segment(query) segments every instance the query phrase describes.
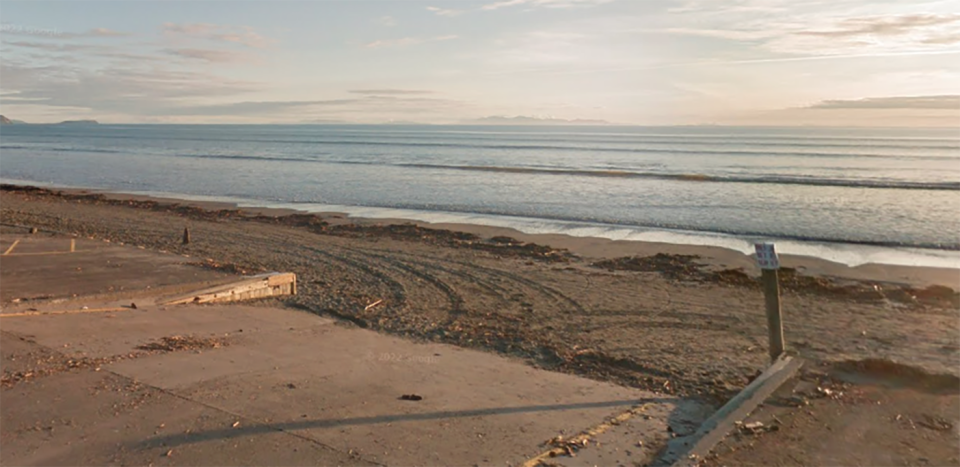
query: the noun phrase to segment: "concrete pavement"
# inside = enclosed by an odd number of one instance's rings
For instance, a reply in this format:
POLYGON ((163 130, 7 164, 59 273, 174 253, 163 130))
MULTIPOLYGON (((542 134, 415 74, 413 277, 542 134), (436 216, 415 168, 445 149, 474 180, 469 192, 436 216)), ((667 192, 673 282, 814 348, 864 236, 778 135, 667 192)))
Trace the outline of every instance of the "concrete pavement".
MULTIPOLYGON (((520 465, 563 443, 544 444, 592 430, 591 442, 574 456, 547 460, 565 465, 643 465, 652 461, 658 449, 676 433, 692 432, 710 412, 693 402, 534 368, 520 361, 443 344, 415 342, 349 326, 296 309, 235 304, 162 306, 143 298, 145 305, 116 311, 47 315, 3 316, 26 306, 79 310, 125 300, 114 294, 121 280, 126 294, 145 296, 158 288, 224 280, 223 275, 182 264, 183 258, 113 245, 100 245, 85 258, 68 254, 32 256, 37 263, 12 262, 0 257, 4 306, 0 321, 0 346, 4 379, 0 394, 0 464, 11 465, 117 464, 162 465, 520 465), (135 279, 128 273, 103 273, 87 282, 58 282, 75 267, 88 268, 107 258, 123 258, 124 267, 144 267, 135 279), (13 304, 7 300, 30 293, 70 297, 54 304, 36 300, 13 304), (177 335, 195 338, 195 345, 164 348, 177 335), (611 418, 625 414, 618 423, 604 423, 611 418), (417 395, 421 400, 403 400, 403 395, 417 395), (31 281, 17 276, 30 270, 31 281), (150 269, 169 272, 151 276, 150 269)), ((14 243, 5 234, 2 245, 14 243)))

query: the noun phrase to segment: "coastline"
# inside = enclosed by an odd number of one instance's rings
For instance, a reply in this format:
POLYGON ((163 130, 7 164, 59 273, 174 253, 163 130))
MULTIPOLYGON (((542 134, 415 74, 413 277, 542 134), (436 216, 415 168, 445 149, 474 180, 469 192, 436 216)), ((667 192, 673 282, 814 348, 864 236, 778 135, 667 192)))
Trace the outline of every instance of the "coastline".
MULTIPOLYGON (((730 249, 563 236, 527 235, 497 227, 441 224, 418 225, 386 219, 357 219, 330 212, 325 217, 288 210, 234 207, 233 203, 193 202, 130 194, 90 194, 89 190, 61 191, 4 185, 0 193, 3 227, 6 233, 22 235, 37 227, 41 233, 75 236, 180 256, 185 264, 243 274, 285 270, 298 275, 298 294, 283 303, 380 332, 492 351, 525 359, 534 365, 652 390, 725 400, 768 360, 763 299, 752 258, 730 249), (185 226, 191 233, 190 244, 181 243, 185 226)), ((914 366, 927 373, 954 374, 960 349, 956 344, 960 295, 956 291, 957 269, 880 266, 849 267, 812 258, 785 256, 780 278, 785 332, 790 348, 806 359, 827 364, 876 359, 914 366)))
MULTIPOLYGON (((583 223, 581 229, 572 233, 540 232, 498 224, 496 216, 489 216, 436 212, 420 213, 416 211, 398 209, 285 203, 163 193, 126 192, 88 188, 65 187, 47 184, 3 179, 3 183, 22 187, 33 186, 74 195, 101 195, 113 201, 143 201, 194 207, 210 211, 238 209, 249 215, 280 216, 295 214, 316 215, 332 225, 354 224, 367 226, 412 224, 420 227, 473 234, 483 238, 508 237, 523 242, 563 249, 589 260, 607 260, 635 256, 652 256, 657 254, 698 256, 698 262, 716 270, 741 269, 753 276, 760 275, 752 254, 752 245, 747 240, 731 236, 696 232, 650 231, 646 234, 620 239, 594 235, 597 226, 583 223), (468 218, 474 222, 457 222, 458 218, 468 218)), ((826 245, 774 239, 778 246, 782 266, 795 269, 801 274, 841 280, 864 281, 918 287, 940 285, 955 289, 960 288, 960 252, 943 251, 944 256, 955 256, 957 263, 955 267, 863 262, 871 250, 876 257, 888 259, 891 248, 843 244, 826 245), (799 251, 819 254, 795 254, 799 251)), ((612 229, 627 230, 624 226, 608 226, 612 229)), ((946 257, 942 263, 953 262, 946 257)), ((917 250, 903 248, 898 251, 917 250)))

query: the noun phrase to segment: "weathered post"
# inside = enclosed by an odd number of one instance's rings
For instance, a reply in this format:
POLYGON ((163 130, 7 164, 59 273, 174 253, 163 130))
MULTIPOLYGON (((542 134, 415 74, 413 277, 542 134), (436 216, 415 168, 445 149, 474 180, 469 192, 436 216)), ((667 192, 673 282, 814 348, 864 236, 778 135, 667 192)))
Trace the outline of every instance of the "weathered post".
POLYGON ((182 244, 186 245, 190 243, 190 235, 189 231, 187 227, 186 226, 184 230, 182 244))
POLYGON ((779 285, 779 261, 773 243, 759 243, 755 245, 757 263, 762 272, 761 280, 765 298, 766 312, 768 324, 769 342, 769 350, 771 361, 775 361, 785 350, 780 302, 779 285))

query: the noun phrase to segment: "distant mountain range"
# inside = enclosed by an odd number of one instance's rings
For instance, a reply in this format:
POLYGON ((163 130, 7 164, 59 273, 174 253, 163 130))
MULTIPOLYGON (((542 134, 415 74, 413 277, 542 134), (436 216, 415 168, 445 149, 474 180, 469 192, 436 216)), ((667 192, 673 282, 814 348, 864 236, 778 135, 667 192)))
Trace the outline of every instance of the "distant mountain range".
POLYGON ((611 123, 605 120, 589 119, 576 119, 570 120, 551 117, 541 117, 519 116, 510 117, 504 116, 490 116, 473 120, 466 122, 472 124, 507 125, 606 125, 611 123))
MULTIPOLYGON (((95 120, 89 119, 83 119, 79 120, 69 120, 63 121, 57 124, 66 125, 92 125, 99 124, 99 122, 95 120)), ((20 120, 14 120, 0 114, 0 124, 6 125, 13 124, 26 124, 28 123, 20 120)))
POLYGON ((59 124, 64 125, 95 125, 100 123, 96 120, 90 119, 81 119, 79 120, 69 120, 60 122, 59 124))

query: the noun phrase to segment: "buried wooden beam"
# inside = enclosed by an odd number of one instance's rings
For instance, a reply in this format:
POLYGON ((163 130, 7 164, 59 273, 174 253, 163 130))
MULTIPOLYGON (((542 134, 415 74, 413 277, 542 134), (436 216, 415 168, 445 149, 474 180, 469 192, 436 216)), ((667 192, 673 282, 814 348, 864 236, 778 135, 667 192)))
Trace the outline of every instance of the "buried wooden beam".
POLYGON ((214 303, 254 299, 275 296, 296 294, 296 275, 292 273, 279 273, 275 272, 246 277, 234 282, 194 292, 165 299, 158 302, 159 305, 166 305, 214 303))
POLYGON ((781 355, 771 366, 703 423, 693 435, 689 449, 676 453, 676 460, 671 464, 675 467, 693 467, 699 465, 719 442, 723 440, 736 426, 736 422, 744 420, 751 413, 765 400, 795 374, 802 367, 802 360, 786 355, 781 355))

